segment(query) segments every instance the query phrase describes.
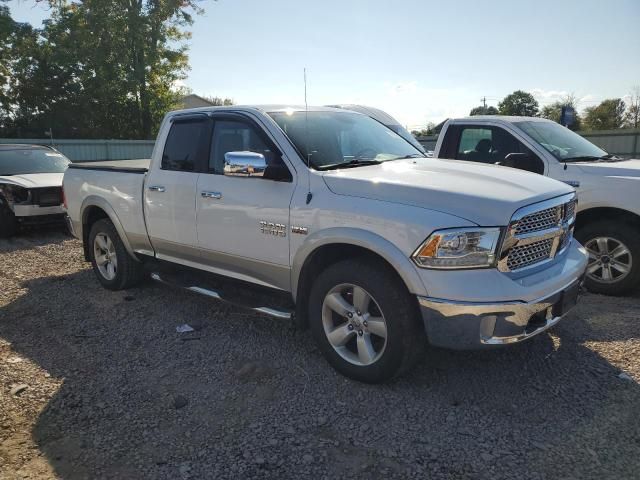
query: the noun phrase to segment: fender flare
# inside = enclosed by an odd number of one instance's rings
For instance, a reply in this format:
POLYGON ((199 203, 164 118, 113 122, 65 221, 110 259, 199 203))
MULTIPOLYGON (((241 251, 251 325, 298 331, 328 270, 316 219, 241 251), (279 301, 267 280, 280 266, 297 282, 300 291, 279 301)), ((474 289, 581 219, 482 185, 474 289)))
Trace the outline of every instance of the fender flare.
POLYGON ((346 227, 336 227, 322 230, 312 234, 306 239, 303 245, 299 247, 292 261, 291 277, 292 293, 295 302, 297 296, 300 277, 307 261, 317 249, 326 245, 337 244, 347 244, 364 248, 378 255, 387 261, 400 276, 410 293, 423 296, 427 295, 426 289, 415 267, 408 256, 398 249, 395 245, 376 233, 358 228, 346 227))
POLYGON ((87 219, 87 217, 91 207, 96 207, 104 211, 115 227, 127 251, 134 259, 139 260, 132 248, 126 233, 114 209, 106 200, 101 197, 92 195, 85 198, 81 206, 80 212, 82 230, 79 235, 84 239, 84 231, 87 219))

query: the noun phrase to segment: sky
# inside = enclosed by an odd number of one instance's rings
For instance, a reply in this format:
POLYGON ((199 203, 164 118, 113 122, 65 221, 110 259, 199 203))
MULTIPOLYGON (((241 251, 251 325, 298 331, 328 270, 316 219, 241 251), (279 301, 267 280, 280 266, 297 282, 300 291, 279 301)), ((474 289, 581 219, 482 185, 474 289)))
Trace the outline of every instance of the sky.
MULTIPOLYGON (((384 109, 412 130, 453 117, 464 116, 486 96, 488 105, 495 105, 507 94, 520 88, 533 94, 543 106, 571 92, 580 99, 579 110, 594 105, 606 98, 625 97, 640 81, 640 0, 458 0, 449 2, 424 0, 326 0, 313 2, 302 0, 203 0, 204 14, 195 17, 189 51, 191 69, 184 84, 196 94, 229 97, 239 104, 304 103, 303 69, 307 68, 307 98, 310 105, 356 103, 384 109)), ((10 0, 13 18, 38 25, 48 16, 47 8, 30 0, 10 0)))

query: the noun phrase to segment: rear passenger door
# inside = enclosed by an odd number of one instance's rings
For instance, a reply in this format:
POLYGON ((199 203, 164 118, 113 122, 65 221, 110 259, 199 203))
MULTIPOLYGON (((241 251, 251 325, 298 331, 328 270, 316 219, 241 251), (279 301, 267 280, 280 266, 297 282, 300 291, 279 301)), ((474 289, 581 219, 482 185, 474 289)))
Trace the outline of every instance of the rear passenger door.
POLYGON ((145 183, 145 218, 150 239, 158 258, 184 263, 199 261, 196 236, 196 207, 195 203, 196 189, 200 166, 206 161, 209 134, 211 126, 210 118, 206 115, 191 115, 172 119, 170 128, 165 141, 159 168, 156 160, 145 183))

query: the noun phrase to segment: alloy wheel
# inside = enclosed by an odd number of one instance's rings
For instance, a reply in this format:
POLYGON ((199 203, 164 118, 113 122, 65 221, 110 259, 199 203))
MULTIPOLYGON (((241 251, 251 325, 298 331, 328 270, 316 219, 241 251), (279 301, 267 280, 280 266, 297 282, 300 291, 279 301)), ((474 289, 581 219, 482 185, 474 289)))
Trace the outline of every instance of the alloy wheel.
POLYGON ((345 283, 334 287, 326 294, 322 307, 322 321, 326 337, 333 349, 345 360, 354 365, 365 366, 375 363, 383 354, 387 341, 387 326, 385 318, 376 300, 364 289, 356 285, 345 283))
POLYGON ((631 271, 633 259, 629 248, 620 241, 614 238, 608 237, 596 237, 586 242, 585 246, 589 255, 589 263, 587 269, 587 274, 592 280, 602 283, 614 283, 623 280, 631 271))
POLYGON ((94 256, 97 267, 101 275, 108 280, 112 280, 116 277, 117 269, 117 256, 114 244, 106 233, 99 233, 95 236, 94 243, 94 256))

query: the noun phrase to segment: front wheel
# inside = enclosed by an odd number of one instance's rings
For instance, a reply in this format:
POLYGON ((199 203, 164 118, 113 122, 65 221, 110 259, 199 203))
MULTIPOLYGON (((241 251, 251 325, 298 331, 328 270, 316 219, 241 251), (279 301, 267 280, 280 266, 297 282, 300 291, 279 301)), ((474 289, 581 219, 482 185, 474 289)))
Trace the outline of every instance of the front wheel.
POLYGON ((585 283, 587 289, 593 292, 610 295, 624 295, 637 288, 640 283, 640 231, 636 228, 618 221, 603 220, 586 225, 576 232, 576 237, 588 251, 589 261, 585 283))
POLYGON ((405 371, 415 364, 425 347, 425 337, 423 327, 418 317, 415 301, 395 274, 385 264, 360 260, 348 260, 330 266, 318 276, 312 287, 309 302, 309 313, 310 327, 315 340, 326 359, 337 371, 350 378, 369 383, 376 383, 388 380, 405 371))
POLYGON ((106 218, 94 223, 89 234, 89 246, 90 258, 94 272, 103 287, 112 290, 118 290, 130 288, 141 281, 144 274, 143 266, 127 252, 126 248, 112 222, 106 218))

